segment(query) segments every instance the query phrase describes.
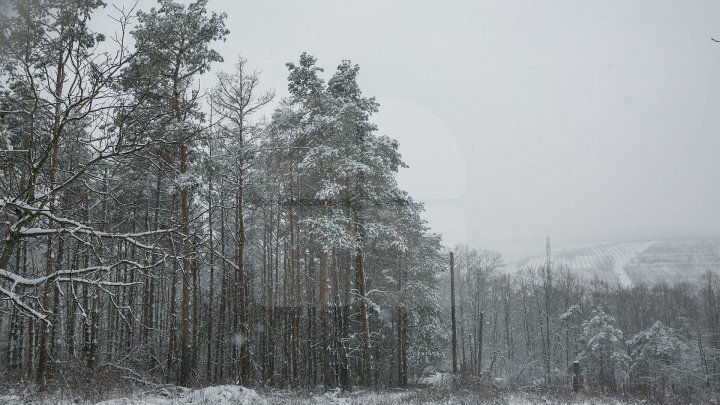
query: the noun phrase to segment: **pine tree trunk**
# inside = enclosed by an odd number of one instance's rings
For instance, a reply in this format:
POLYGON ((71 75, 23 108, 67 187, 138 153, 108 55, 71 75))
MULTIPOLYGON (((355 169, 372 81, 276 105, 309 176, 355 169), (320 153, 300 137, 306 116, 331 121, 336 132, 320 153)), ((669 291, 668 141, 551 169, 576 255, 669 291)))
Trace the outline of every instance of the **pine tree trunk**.
MULTIPOLYGON (((21 340, 23 319, 21 316, 19 309, 14 305, 10 315, 9 335, 7 353, 7 363, 9 370, 15 370, 21 368, 22 338, 21 340)), ((23 250, 19 249, 16 254, 15 267, 16 272, 21 275, 25 274, 25 268, 23 254, 23 250)))
POLYGON ((315 278, 314 269, 314 258, 310 251, 306 249, 306 284, 307 306, 306 312, 307 314, 307 350, 306 348, 307 359, 306 363, 307 369, 306 378, 309 386, 312 387, 316 385, 316 363, 315 336, 316 332, 315 317, 315 297, 314 282, 315 278))
MULTIPOLYGON (((42 323, 40 333, 40 342, 38 350, 38 363, 36 377, 36 381, 41 391, 46 387, 48 374, 48 363, 50 356, 50 345, 51 323, 42 323)), ((52 275, 53 271, 53 239, 52 235, 48 235, 46 245, 46 276, 52 275)), ((45 282, 43 287, 42 298, 42 305, 46 310, 51 308, 50 296, 52 292, 53 283, 49 282, 45 282)), ((48 225, 50 227, 54 226, 54 222, 51 218, 48 225)), ((55 319, 49 314, 46 314, 52 323, 55 319)))
POLYGON ((296 209, 297 200, 295 196, 295 174, 296 170, 294 166, 291 176, 291 181, 290 194, 291 198, 290 211, 290 242, 292 251, 291 254, 291 276, 293 303, 292 304, 292 331, 291 335, 292 339, 291 359, 292 367, 292 384, 295 388, 299 386, 300 350, 300 304, 301 300, 300 281, 300 256, 297 207, 296 209))
MULTIPOLYGON (((217 368, 215 373, 218 381, 223 381, 225 369, 226 335, 226 320, 228 289, 228 285, 229 281, 227 271, 227 263, 225 262, 226 252, 226 235, 225 212, 225 208, 221 206, 220 210, 221 254, 223 258, 222 266, 220 304, 219 317, 219 329, 218 333, 219 337, 217 351, 217 368)), ((225 196, 224 189, 224 183, 221 177, 220 183, 221 199, 223 201, 225 196)))
MULTIPOLYGON (((192 373, 196 373, 198 368, 199 343, 199 314, 200 308, 199 306, 201 302, 200 298, 199 277, 199 256, 196 249, 193 249, 193 257, 191 269, 192 273, 192 279, 193 283, 192 288, 192 328, 191 363, 190 361, 192 373)), ((199 243, 198 238, 196 237, 196 247, 199 243)))
MULTIPOLYGON (((63 102, 62 98, 65 79, 65 65, 69 57, 70 52, 65 52, 66 48, 63 46, 57 57, 56 74, 54 85, 54 104, 53 121, 51 129, 51 149, 50 166, 48 174, 48 188, 53 189, 56 185, 56 177, 59 160, 60 139, 62 134, 62 114, 63 102)), ((50 295, 53 290, 52 282, 46 282, 43 287, 42 298, 42 306, 45 310, 48 320, 41 330, 37 373, 36 377, 40 390, 45 389, 48 375, 48 362, 51 356, 50 349, 50 328, 54 325, 55 317, 58 313, 58 307, 51 307, 50 295)), ((54 271, 53 264, 53 234, 48 234, 46 246, 46 276, 52 275, 54 271)), ((51 216, 55 214, 56 197, 51 195, 49 199, 48 211, 51 216)), ((48 229, 54 228, 55 222, 51 217, 48 221, 48 229)), ((68 49, 73 49, 70 43, 68 49)))
MULTIPOLYGON (((348 252, 347 262, 344 280, 344 297, 342 335, 343 339, 348 342, 350 338, 351 301, 352 280, 355 276, 353 267, 351 264, 354 260, 354 256, 353 252, 348 252)), ((349 351, 346 346, 343 346, 343 352, 345 355, 345 374, 344 378, 345 382, 343 386, 344 389, 350 389, 352 385, 351 364, 349 355, 349 351)))
MULTIPOLYGON (((175 368, 174 359, 177 331, 176 333, 177 325, 176 295, 177 293, 177 275, 178 269, 177 260, 173 260, 172 271, 172 275, 170 285, 170 295, 169 334, 170 334, 169 338, 167 356, 167 380, 170 381, 174 380, 175 368)), ((174 246, 174 241, 171 240, 171 253, 172 257, 177 257, 176 250, 174 246)), ((173 213, 175 207, 174 200, 173 202, 173 213)))
POLYGON ((34 346, 35 348, 34 335, 35 337, 34 330, 35 327, 34 322, 34 318, 30 317, 28 320, 28 329, 27 354, 27 376, 30 380, 33 376, 34 364, 34 346))
POLYGON ((327 248, 322 250, 321 259, 321 285, 322 325, 322 353, 324 385, 327 390, 334 386, 332 377, 331 366, 331 348, 330 333, 329 310, 330 288, 329 263, 328 257, 329 255, 327 248))
MULTIPOLYGON (((216 338, 213 334, 213 321, 214 309, 213 305, 215 276, 214 271, 215 264, 214 263, 215 253, 214 249, 213 220, 213 179, 211 175, 208 180, 208 195, 207 199, 208 203, 208 244, 209 266, 210 270, 209 279, 208 304, 207 337, 207 345, 206 349, 207 353, 206 372, 207 381, 211 383, 215 382, 213 375, 213 367, 212 369, 213 360, 212 343, 216 338)), ((212 148, 210 154, 212 157, 212 148)))
POLYGON ((484 312, 480 312, 479 328, 477 342, 477 373, 479 376, 482 375, 482 362, 483 340, 484 314, 484 312))
POLYGON ((398 293, 399 299, 397 323, 398 333, 397 365, 398 371, 398 385, 402 387, 407 386, 407 368, 406 363, 407 359, 406 338, 406 318, 403 288, 403 269, 404 263, 402 255, 402 252, 399 253, 398 277, 398 293))
MULTIPOLYGON (((88 368, 92 368, 93 366, 90 360, 92 341, 92 311, 90 307, 91 297, 90 287, 85 283, 83 286, 83 306, 86 312, 83 321, 83 358, 88 368)), ((84 257, 84 266, 89 265, 89 252, 85 252, 84 257)))
POLYGON ((332 251, 332 264, 334 283, 333 287, 335 304, 334 312, 335 320, 335 354, 337 358, 336 365, 338 382, 343 389, 350 389, 349 376, 349 366, 345 349, 343 338, 347 337, 346 331, 344 323, 345 319, 341 297, 339 266, 338 261, 337 248, 334 247, 332 251))
MULTIPOLYGON (((244 265, 245 231, 244 216, 244 187, 243 169, 242 161, 238 163, 238 179, 236 201, 237 208, 236 219, 236 229, 237 249, 236 253, 237 273, 235 289, 237 296, 239 331, 240 340, 239 375, 240 384, 248 384, 249 362, 249 333, 247 321, 247 311, 246 306, 247 302, 245 285, 246 283, 246 277, 244 265)), ((242 147, 242 134, 240 140, 242 147)))
POLYGON ((356 251, 355 265, 356 265, 357 290, 359 306, 359 318, 362 330, 362 345, 363 343, 360 376, 360 384, 367 387, 370 383, 371 367, 371 356, 370 333, 366 297, 367 286, 366 285, 364 254, 362 248, 358 247, 356 251))
MULTIPOLYGON (((181 347, 180 375, 179 384, 183 386, 189 386, 191 373, 191 336, 190 293, 191 263, 190 258, 191 254, 189 224, 190 197, 187 185, 183 185, 180 195, 181 217, 182 249, 182 301, 181 310, 182 324, 181 347)), ((188 170, 188 157, 189 153, 187 144, 183 142, 180 147, 180 174, 185 175, 188 170)))
POLYGON ((97 363, 97 349, 98 345, 99 323, 99 313, 98 302, 99 298, 96 290, 91 295, 92 302, 91 307, 90 332, 90 341, 89 352, 87 362, 87 367, 90 369, 94 369, 97 363))
POLYGON ((6 354, 6 363, 9 370, 13 370, 17 368, 18 362, 18 332, 20 320, 18 315, 18 310, 15 306, 10 314, 10 322, 8 332, 9 332, 7 349, 6 354))

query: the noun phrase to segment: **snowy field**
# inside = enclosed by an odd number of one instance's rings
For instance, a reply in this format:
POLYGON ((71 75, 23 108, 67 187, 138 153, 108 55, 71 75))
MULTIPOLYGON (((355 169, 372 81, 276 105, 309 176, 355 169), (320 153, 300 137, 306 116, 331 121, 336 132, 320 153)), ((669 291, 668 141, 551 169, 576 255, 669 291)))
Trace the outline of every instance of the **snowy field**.
MULTIPOLYGON (((556 268, 567 268, 588 280, 595 278, 626 287, 640 284, 651 285, 661 282, 675 283, 683 281, 697 282, 707 270, 717 271, 720 261, 720 239, 684 239, 682 240, 648 241, 624 243, 603 243, 572 249, 560 249, 553 252, 553 262, 556 268)), ((541 268, 546 260, 545 255, 537 255, 520 260, 508 262, 505 267, 505 272, 516 273, 528 268, 541 268)))
POLYGON ((187 405, 216 404, 220 405, 279 404, 295 405, 308 404, 345 404, 372 405, 395 404, 565 404, 619 404, 650 403, 643 401, 622 401, 617 399, 582 396, 550 396, 520 392, 510 393, 498 391, 478 392, 462 388, 450 389, 446 387, 430 387, 373 391, 369 390, 360 390, 348 393, 344 393, 338 390, 324 393, 303 391, 281 390, 258 391, 234 385, 223 385, 194 390, 171 386, 147 392, 139 392, 133 395, 95 402, 49 395, 44 397, 35 395, 31 397, 20 393, 0 394, 0 405, 34 404, 38 405, 55 404, 61 405, 68 404, 127 405, 187 405))

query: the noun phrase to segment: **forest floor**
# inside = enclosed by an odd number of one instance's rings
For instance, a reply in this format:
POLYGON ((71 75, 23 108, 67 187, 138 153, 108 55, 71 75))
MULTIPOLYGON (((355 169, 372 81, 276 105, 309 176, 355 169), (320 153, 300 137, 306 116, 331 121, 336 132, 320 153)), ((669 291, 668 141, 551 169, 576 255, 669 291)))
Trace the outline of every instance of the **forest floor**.
POLYGON ((233 404, 302 405, 307 404, 378 405, 401 404, 589 404, 649 404, 655 402, 646 400, 627 400, 594 395, 559 393, 547 393, 493 389, 470 389, 445 386, 428 385, 405 389, 359 390, 344 392, 337 390, 327 392, 304 390, 254 390, 232 385, 223 385, 194 390, 172 386, 168 386, 148 391, 118 393, 104 392, 105 400, 98 401, 65 392, 61 392, 45 394, 31 393, 27 390, 14 392, 0 392, 0 404, 5 405, 36 404, 36 405, 57 404, 138 405, 142 404, 155 405, 192 405, 209 404, 228 405, 233 404))

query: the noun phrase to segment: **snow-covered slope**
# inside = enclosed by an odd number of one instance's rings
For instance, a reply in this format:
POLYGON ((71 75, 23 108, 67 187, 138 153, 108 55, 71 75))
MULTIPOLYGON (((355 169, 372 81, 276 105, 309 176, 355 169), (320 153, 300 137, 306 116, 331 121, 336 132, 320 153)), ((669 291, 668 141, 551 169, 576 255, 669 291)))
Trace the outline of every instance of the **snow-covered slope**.
MULTIPOLYGON (((646 241, 619 243, 605 243, 573 249, 558 249, 553 254, 552 260, 555 269, 566 268, 589 280, 596 278, 615 284, 630 286, 640 283, 650 285, 660 282, 676 283, 682 281, 696 282, 706 271, 720 272, 720 239, 685 239, 680 240, 646 241)), ((528 268, 539 268, 544 266, 546 258, 543 254, 507 263, 505 271, 515 273, 528 268)))

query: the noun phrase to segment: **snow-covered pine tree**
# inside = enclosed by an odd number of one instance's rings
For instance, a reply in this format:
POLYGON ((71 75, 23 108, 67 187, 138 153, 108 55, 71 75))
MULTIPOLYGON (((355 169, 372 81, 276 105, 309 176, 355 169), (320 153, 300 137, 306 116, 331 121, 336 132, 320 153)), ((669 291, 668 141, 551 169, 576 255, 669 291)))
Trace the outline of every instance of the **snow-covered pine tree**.
MULTIPOLYGON (((192 150, 195 140, 202 130, 198 123, 203 117, 198 108, 198 93, 192 89, 196 77, 209 69, 212 63, 222 61, 221 55, 211 47, 212 42, 223 39, 229 31, 224 26, 225 15, 213 13, 207 15, 207 0, 198 0, 186 6, 169 0, 160 0, 160 7, 151 9, 148 13, 138 12, 138 23, 133 33, 136 43, 137 53, 126 71, 124 79, 126 86, 140 90, 143 102, 167 115, 169 123, 161 137, 173 147, 167 151, 167 163, 177 174, 174 181, 179 193, 179 223, 181 239, 177 250, 173 248, 175 256, 180 259, 182 269, 181 340, 181 354, 178 383, 185 386, 189 385, 193 366, 191 362, 192 345, 191 332, 191 288, 193 251, 191 245, 191 230, 192 190, 197 182, 190 169, 192 150)), ((173 369, 173 363, 168 365, 169 372, 173 369)), ((172 352, 168 357, 172 363, 172 352)))
POLYGON ((617 328, 615 318, 605 312, 601 306, 591 312, 589 318, 583 322, 582 329, 584 349, 577 357, 586 376, 595 377, 595 383, 601 387, 615 387, 619 384, 626 382, 627 378, 630 359, 625 349, 623 332, 617 328))

